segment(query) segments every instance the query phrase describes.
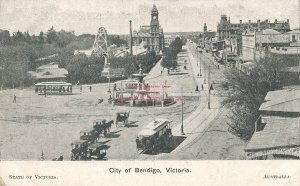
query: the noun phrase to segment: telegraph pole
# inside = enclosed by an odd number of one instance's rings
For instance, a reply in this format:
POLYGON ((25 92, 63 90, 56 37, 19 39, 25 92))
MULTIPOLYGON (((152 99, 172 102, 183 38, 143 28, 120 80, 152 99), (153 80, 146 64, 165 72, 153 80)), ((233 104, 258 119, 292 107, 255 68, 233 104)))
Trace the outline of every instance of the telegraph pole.
MULTIPOLYGON (((199 55, 199 59, 200 73, 200 77, 202 77, 201 66, 201 57, 199 55)), ((198 52, 197 55, 198 58, 199 49, 197 52, 198 52)), ((197 46, 198 50, 200 46, 197 46)))
POLYGON ((181 135, 186 135, 184 134, 183 123, 183 89, 181 86, 181 135))

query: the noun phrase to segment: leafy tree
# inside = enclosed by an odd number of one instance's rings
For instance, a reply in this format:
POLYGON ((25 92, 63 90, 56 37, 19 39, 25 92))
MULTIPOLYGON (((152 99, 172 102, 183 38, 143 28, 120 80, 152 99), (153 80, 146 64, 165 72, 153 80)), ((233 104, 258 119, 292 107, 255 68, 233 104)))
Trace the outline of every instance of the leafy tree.
POLYGON ((14 42, 24 42, 25 41, 25 37, 23 33, 18 30, 17 32, 13 34, 12 39, 14 42))
POLYGON ((118 47, 122 46, 123 45, 128 46, 128 44, 126 40, 121 39, 119 35, 108 35, 108 41, 109 45, 113 45, 114 44, 118 47))
POLYGON ((57 33, 57 38, 56 42, 57 46, 62 48, 65 47, 74 40, 75 36, 74 32, 67 32, 63 30, 61 30, 61 31, 57 33))
POLYGON ((11 39, 9 31, 5 30, 0 30, 0 46, 3 46, 9 44, 11 41, 11 39))
POLYGON ((182 50, 183 42, 179 37, 176 37, 174 41, 173 40, 169 47, 165 52, 165 56, 161 64, 164 68, 173 68, 177 66, 177 54, 182 50))
POLYGON ((280 89, 284 85, 283 76, 279 76, 278 73, 285 65, 285 61, 282 60, 272 55, 266 55, 265 57, 256 62, 256 67, 249 72, 251 73, 247 75, 235 69, 229 69, 225 74, 226 79, 226 83, 229 83, 230 88, 226 98, 223 102, 223 104, 231 108, 232 114, 228 116, 230 120, 228 123, 230 132, 244 140, 249 140, 253 134, 255 126, 255 122, 259 115, 258 109, 263 102, 266 95, 269 91, 280 89))
POLYGON ((58 37, 56 32, 53 26, 48 30, 47 35, 47 42, 50 44, 57 42, 59 38, 58 37))
POLYGON ((39 43, 43 44, 45 42, 44 37, 44 33, 42 32, 41 31, 38 37, 38 39, 39 43))

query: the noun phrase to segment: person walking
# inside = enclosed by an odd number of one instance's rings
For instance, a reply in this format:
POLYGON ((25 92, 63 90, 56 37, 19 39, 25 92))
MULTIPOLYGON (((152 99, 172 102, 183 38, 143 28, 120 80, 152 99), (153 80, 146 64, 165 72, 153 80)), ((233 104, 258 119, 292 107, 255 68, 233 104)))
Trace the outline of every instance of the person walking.
POLYGON ((91 93, 92 90, 92 86, 89 87, 91 93))
POLYGON ((14 95, 13 102, 14 103, 16 103, 16 95, 14 95))

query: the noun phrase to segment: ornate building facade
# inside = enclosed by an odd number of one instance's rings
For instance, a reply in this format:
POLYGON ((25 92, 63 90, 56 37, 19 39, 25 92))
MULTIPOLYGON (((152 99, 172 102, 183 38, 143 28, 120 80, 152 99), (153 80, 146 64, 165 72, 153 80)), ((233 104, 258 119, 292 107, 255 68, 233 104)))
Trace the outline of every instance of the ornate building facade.
POLYGON ((225 39, 225 38, 229 39, 230 38, 235 38, 243 32, 247 30, 256 31, 258 31, 266 29, 272 29, 277 31, 281 33, 285 33, 289 31, 290 31, 289 19, 286 20, 288 21, 277 21, 277 19, 275 19, 274 23, 272 23, 267 19, 263 21, 257 20, 257 22, 251 22, 251 19, 247 22, 243 23, 241 19, 239 23, 232 23, 230 22, 230 18, 229 16, 228 20, 226 15, 221 15, 221 19, 219 23, 218 22, 217 31, 218 39, 221 40, 225 39))
POLYGON ((138 31, 134 31, 133 36, 133 40, 135 45, 137 45, 141 44, 146 48, 150 50, 153 50, 157 53, 155 54, 159 54, 163 51, 164 47, 164 35, 163 30, 160 25, 159 23, 158 16, 159 14, 156 5, 153 5, 153 7, 151 11, 151 18, 150 25, 142 25, 138 31))
POLYGON ((251 19, 247 22, 243 22, 240 19, 240 23, 232 23, 230 22, 230 18, 229 16, 228 20, 226 15, 221 15, 221 19, 217 27, 217 39, 220 40, 226 40, 230 42, 231 47, 233 51, 239 55, 241 55, 242 51, 241 52, 242 44, 242 34, 246 31, 259 31, 267 29, 272 29, 281 33, 285 33, 289 31, 290 31, 289 19, 286 20, 288 21, 277 21, 277 19, 272 23, 267 19, 263 21, 257 20, 257 22, 251 22, 251 19))

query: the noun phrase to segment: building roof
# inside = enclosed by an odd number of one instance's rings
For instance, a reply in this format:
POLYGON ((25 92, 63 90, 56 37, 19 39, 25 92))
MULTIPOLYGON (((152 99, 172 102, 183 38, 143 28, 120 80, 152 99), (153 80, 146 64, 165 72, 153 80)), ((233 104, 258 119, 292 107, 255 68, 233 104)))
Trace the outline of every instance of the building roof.
POLYGON ((58 69, 59 67, 58 66, 58 62, 52 62, 41 66, 37 68, 37 70, 52 69, 58 69))
POLYGON ((265 119, 266 123, 264 130, 254 133, 245 150, 248 151, 253 151, 266 149, 279 148, 291 147, 300 146, 300 118, 290 118, 274 117, 274 116, 265 119))
POLYGON ((46 60, 50 60, 58 56, 58 54, 55 54, 51 55, 44 57, 36 59, 35 62, 45 61, 46 60))
POLYGON ((28 72, 29 75, 37 79, 47 79, 60 78, 64 78, 68 75, 68 71, 64 68, 59 68, 57 63, 54 62, 44 65, 41 66, 36 69, 36 72, 31 72, 33 71, 28 72))
POLYGON ((47 79, 60 78, 64 78, 67 76, 60 74, 36 74, 35 77, 37 79, 47 79))
POLYGON ((289 112, 300 113, 300 90, 290 89, 285 89, 281 90, 273 91, 268 92, 268 93, 265 98, 265 102, 260 106, 259 111, 267 111, 276 112, 274 111, 283 112, 289 112))
POLYGON ((294 30, 287 32, 287 34, 300 34, 300 29, 294 29, 294 30))
POLYGON ((85 50, 76 50, 74 51, 74 55, 83 54, 84 54, 88 57, 92 55, 93 49, 87 49, 85 50))
POLYGON ((274 35, 281 34, 281 33, 275 30, 271 29, 264 29, 266 30, 262 30, 262 34, 265 35, 274 35))

